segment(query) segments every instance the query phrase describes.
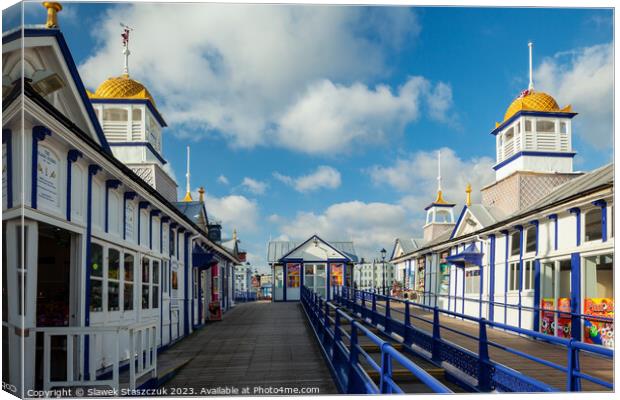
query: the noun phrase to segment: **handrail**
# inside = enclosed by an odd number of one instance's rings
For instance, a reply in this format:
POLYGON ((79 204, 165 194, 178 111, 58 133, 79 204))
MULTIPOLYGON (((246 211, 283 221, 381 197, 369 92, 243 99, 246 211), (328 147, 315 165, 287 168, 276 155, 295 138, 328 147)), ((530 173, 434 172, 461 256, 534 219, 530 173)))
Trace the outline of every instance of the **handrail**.
POLYGON ((449 389, 417 365, 394 349, 389 343, 373 333, 366 327, 331 303, 325 301, 322 297, 302 286, 301 293, 301 301, 304 309, 311 323, 323 350, 332 365, 337 364, 338 368, 334 368, 341 390, 347 393, 404 393, 392 377, 392 360, 396 361, 410 372, 434 392, 441 393, 452 393, 449 389), (358 343, 359 334, 366 336, 369 340, 378 346, 381 352, 381 365, 377 364, 374 360, 358 343), (360 366, 358 360, 361 355, 371 367, 379 373, 379 388, 360 366), (349 336, 349 349, 340 336, 344 331, 340 322, 342 318, 351 324, 351 332, 349 336), (334 319, 329 316, 329 310, 335 311, 334 319), (342 373, 346 370, 346 376, 342 373))
MULTIPOLYGON (((339 302, 343 302, 347 305, 358 307, 361 315, 366 315, 370 313, 374 324, 380 318, 388 326, 404 325, 399 321, 393 320, 389 314, 391 309, 390 302, 400 302, 405 304, 405 320, 404 324, 405 336, 407 336, 407 328, 412 329, 410 318, 415 317, 410 314, 410 306, 433 311, 433 321, 417 317, 425 322, 433 324, 433 343, 440 338, 439 330, 442 328, 475 340, 480 341, 479 356, 488 358, 488 345, 492 346, 541 364, 567 373, 567 391, 580 390, 582 378, 607 388, 613 388, 613 383, 606 382, 596 377, 582 373, 579 369, 579 352, 584 351, 608 358, 613 358, 613 350, 600 346, 585 343, 572 339, 561 338, 534 331, 484 319, 452 311, 413 302, 407 299, 403 300, 375 293, 362 291, 346 287, 342 287, 339 294, 334 295, 334 299, 339 302), (540 358, 492 341, 488 340, 486 336, 486 326, 499 328, 546 341, 563 346, 567 349, 568 361, 568 367, 564 367, 540 358), (477 337, 464 333, 441 324, 438 317, 439 313, 450 315, 468 320, 479 324, 479 336, 477 337), (386 300, 385 315, 380 315, 376 310, 376 298, 386 300), (373 310, 366 309, 365 300, 368 296, 372 299, 373 310)), ((510 369, 503 368, 502 373, 506 374, 510 369)), ((528 385, 534 381, 530 377, 528 385)), ((518 376, 514 370, 513 377, 518 376)), ((437 355, 433 354, 434 360, 437 355)), ((495 366, 500 365, 493 362, 495 366)))

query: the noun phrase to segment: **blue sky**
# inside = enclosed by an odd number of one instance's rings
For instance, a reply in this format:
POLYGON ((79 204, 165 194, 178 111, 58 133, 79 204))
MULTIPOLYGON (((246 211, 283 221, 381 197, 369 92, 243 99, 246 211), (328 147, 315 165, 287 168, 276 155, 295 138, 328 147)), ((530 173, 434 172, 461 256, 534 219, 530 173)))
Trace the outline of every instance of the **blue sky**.
MULTIPOLYGON (((607 9, 451 8, 197 5, 66 4, 58 19, 87 87, 92 90, 106 78, 122 73, 119 21, 134 26, 131 48, 130 74, 149 88, 169 125, 165 132, 164 152, 179 182, 179 196, 184 194, 185 145, 192 145, 192 190, 202 185, 207 189, 208 211, 223 221, 227 237, 235 226, 254 266, 264 264, 266 244, 270 237, 302 239, 315 232, 336 240, 354 240, 361 254, 373 258, 382 247, 390 249, 395 236, 417 236, 421 231, 424 205, 433 200, 436 149, 444 149, 444 188, 448 199, 463 204, 465 184, 470 180, 475 192, 493 179, 494 139, 489 133, 510 103, 527 85, 527 41, 534 41, 535 88, 551 93, 561 106, 572 104, 576 113, 573 140, 576 170, 589 170, 612 160, 613 13, 607 9)), ((45 11, 38 3, 27 5, 26 23, 43 23, 45 11)), ((16 23, 15 13, 4 12, 4 31, 16 23)))

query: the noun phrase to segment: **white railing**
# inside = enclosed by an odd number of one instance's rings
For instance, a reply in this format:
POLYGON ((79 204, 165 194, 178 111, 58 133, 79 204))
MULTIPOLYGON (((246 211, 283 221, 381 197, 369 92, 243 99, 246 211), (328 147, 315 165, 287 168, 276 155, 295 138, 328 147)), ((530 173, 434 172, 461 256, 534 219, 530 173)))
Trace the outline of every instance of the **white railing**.
POLYGON ((37 332, 43 333, 43 382, 44 390, 49 390, 58 387, 93 386, 106 386, 119 389, 119 338, 120 327, 47 327, 45 328, 36 328, 37 332), (115 350, 111 355, 111 362, 112 378, 99 381, 96 376, 97 367, 96 352, 98 341, 102 341, 108 335, 113 335, 112 341, 115 345, 115 350), (66 349, 66 380, 52 380, 51 374, 52 360, 52 340, 56 337, 64 337, 66 349), (84 363, 85 343, 88 337, 89 348, 88 377, 86 373, 84 363))
POLYGON ((129 384, 131 389, 135 389, 137 381, 148 373, 150 373, 152 378, 157 378, 157 323, 152 321, 130 326, 129 333, 130 359, 129 361, 130 375, 129 384))
POLYGON ((127 332, 129 337, 129 387, 134 390, 140 378, 150 373, 152 379, 157 377, 157 321, 151 321, 131 325, 108 327, 50 327, 36 328, 36 331, 43 334, 43 382, 44 390, 63 387, 100 387, 105 386, 119 390, 121 332, 127 332), (62 361, 66 362, 66 370, 65 379, 52 380, 52 366, 62 361), (53 361, 52 348, 53 342, 59 337, 64 339, 63 345, 67 352, 53 361), (104 367, 111 370, 111 377, 104 379, 97 379, 97 371, 104 367), (88 350, 88 375, 85 369, 86 342, 87 338, 89 343, 88 350), (112 344, 112 352, 105 344, 112 344), (109 363, 103 364, 104 359, 109 363), (105 350, 105 354, 100 353, 105 350))

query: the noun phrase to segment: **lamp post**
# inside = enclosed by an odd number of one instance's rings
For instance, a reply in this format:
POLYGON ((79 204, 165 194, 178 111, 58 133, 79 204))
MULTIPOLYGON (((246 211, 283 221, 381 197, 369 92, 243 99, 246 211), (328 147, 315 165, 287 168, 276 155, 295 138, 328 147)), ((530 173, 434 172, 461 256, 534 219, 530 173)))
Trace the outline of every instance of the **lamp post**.
POLYGON ((382 259, 382 271, 383 275, 382 280, 383 291, 383 295, 385 295, 386 289, 386 280, 385 261, 387 250, 386 252, 385 248, 381 248, 383 249, 380 251, 382 259))

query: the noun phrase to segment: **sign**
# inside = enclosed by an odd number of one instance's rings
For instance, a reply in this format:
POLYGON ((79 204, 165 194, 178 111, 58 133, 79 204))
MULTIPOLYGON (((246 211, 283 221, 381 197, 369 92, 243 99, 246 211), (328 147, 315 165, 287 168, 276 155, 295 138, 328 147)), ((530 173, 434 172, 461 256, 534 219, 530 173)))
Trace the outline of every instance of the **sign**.
POLYGON ((300 285, 300 271, 301 265, 298 263, 287 263, 287 288, 298 288, 300 285))
MULTIPOLYGON (((542 311, 541 316, 540 329, 541 333, 550 335, 554 335, 555 327, 555 320, 553 311, 542 311)), ((541 301, 541 310, 554 310, 554 298, 543 298, 541 301)))
MULTIPOLYGON (((560 313, 557 320, 556 335, 559 337, 567 338, 571 338, 571 314, 564 314, 560 313)), ((570 298, 558 298, 558 311, 566 312, 570 313, 571 309, 570 298)))
POLYGON ((175 267, 172 272, 172 288, 173 290, 177 290, 178 288, 178 275, 175 267))
POLYGON ((39 206, 46 206, 52 208, 57 208, 60 206, 59 199, 59 160, 53 152, 48 148, 40 144, 38 147, 37 174, 37 199, 39 206))
POLYGON ((133 238, 134 232, 134 224, 135 208, 135 204, 131 201, 126 201, 125 208, 125 239, 129 239, 133 238))
POLYGON ((343 284, 344 270, 344 265, 342 264, 331 264, 330 269, 331 267, 331 280, 330 284, 333 286, 342 286, 343 284))
MULTIPOLYGON (((614 348, 614 332, 613 321, 599 320, 595 318, 586 318, 584 321, 584 342, 605 346, 609 348, 614 348)), ((584 314, 595 317, 614 318, 614 298, 585 298, 584 303, 584 314)))

